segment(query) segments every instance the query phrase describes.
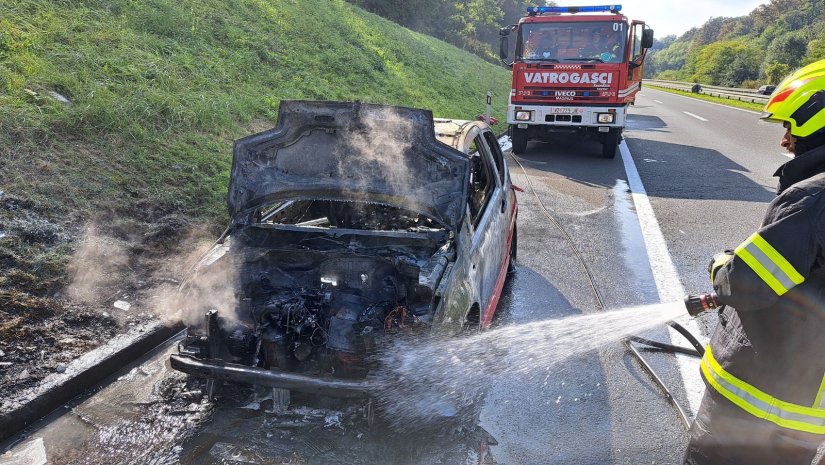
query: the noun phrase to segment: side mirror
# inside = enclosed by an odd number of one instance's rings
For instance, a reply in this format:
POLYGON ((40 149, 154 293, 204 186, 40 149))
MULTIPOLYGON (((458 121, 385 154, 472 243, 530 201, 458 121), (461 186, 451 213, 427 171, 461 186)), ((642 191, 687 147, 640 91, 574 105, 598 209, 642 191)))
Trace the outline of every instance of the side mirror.
POLYGON ((501 60, 505 60, 508 58, 509 48, 509 41, 507 35, 500 36, 500 48, 499 53, 501 60))
POLYGON ((518 26, 515 25, 500 28, 499 32, 500 38, 500 46, 499 55, 502 62, 506 67, 513 67, 513 62, 507 62, 509 51, 509 40, 508 38, 512 31, 518 26))
POLYGON ((641 46, 643 49, 647 49, 651 48, 654 44, 654 31, 651 29, 646 29, 642 31, 642 35, 641 46))

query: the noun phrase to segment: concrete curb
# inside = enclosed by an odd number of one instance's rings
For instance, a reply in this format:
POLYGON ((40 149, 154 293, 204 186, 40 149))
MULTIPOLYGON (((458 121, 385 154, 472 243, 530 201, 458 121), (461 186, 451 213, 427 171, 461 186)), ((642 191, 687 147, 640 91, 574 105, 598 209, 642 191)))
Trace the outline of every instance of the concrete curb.
POLYGON ((67 368, 66 373, 49 375, 38 385, 19 394, 14 399, 4 399, 0 408, 0 443, 22 432, 25 428, 94 386, 181 331, 183 325, 167 326, 157 320, 132 329, 128 332, 117 336, 104 345, 93 350, 72 362, 67 368))

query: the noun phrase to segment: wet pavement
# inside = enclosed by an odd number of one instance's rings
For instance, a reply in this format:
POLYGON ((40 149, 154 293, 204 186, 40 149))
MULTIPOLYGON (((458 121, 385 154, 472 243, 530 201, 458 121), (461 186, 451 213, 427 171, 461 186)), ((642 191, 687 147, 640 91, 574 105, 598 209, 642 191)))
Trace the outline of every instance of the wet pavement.
POLYGON ((31 436, 22 440, 6 455, 0 457, 0 465, 40 463, 38 457, 48 457, 48 464, 242 464, 366 464, 383 463, 416 464, 422 463, 469 464, 493 463, 487 446, 495 440, 471 422, 466 424, 434 425, 432 430, 387 434, 380 421, 371 425, 367 422, 365 404, 357 402, 347 404, 321 399, 297 399, 297 404, 282 412, 272 410, 271 396, 248 389, 227 387, 220 401, 210 403, 198 392, 203 386, 170 369, 166 360, 175 347, 170 345, 115 379, 85 400, 60 412, 35 427, 31 436))
MULTIPOLYGON (((53 415, 0 459, 0 464, 35 463, 38 457, 47 456, 50 463, 317 464, 679 464, 686 441, 685 429, 674 410, 657 387, 620 343, 609 343, 597 351, 572 358, 562 365, 528 374, 500 376, 470 419, 394 434, 380 421, 370 426, 363 402, 346 405, 315 399, 298 399, 287 412, 274 412, 264 393, 228 389, 219 403, 211 404, 198 395, 199 386, 167 368, 168 347, 125 373, 87 399, 53 415)), ((495 325, 507 325, 601 311, 581 260, 586 264, 608 309, 659 301, 621 159, 603 160, 599 144, 561 137, 552 144, 531 143, 528 153, 518 158, 525 171, 511 157, 508 161, 514 183, 526 191, 520 194, 518 269, 506 285, 495 325), (570 235, 571 243, 550 216, 570 235)), ((685 287, 692 291, 701 290, 707 252, 729 245, 747 228, 739 224, 763 206, 768 178, 754 162, 743 159, 734 166, 727 157, 701 158, 709 150, 727 154, 733 148, 706 135, 717 148, 689 147, 690 134, 678 135, 678 112, 658 109, 642 97, 632 112, 626 137, 685 287), (723 193, 689 187, 697 164, 729 163, 724 172, 707 178, 727 188, 723 193), (730 208, 732 214, 709 226, 701 221, 708 208, 730 208), (744 191, 746 200, 735 197, 744 191)), ((674 355, 647 352, 643 353, 681 403, 688 404, 684 383, 674 355)), ((650 330, 643 336, 669 342, 665 329, 650 330)))
MULTIPOLYGON (((552 215, 569 235, 593 275, 596 286, 608 309, 658 301, 641 233, 629 195, 624 168, 619 159, 605 160, 600 157, 600 145, 593 142, 583 144, 571 138, 561 138, 554 144, 531 143, 529 151, 519 158, 533 184, 528 183, 520 166, 510 160, 513 182, 526 190, 520 196, 519 237, 519 270, 513 283, 508 320, 517 323, 600 310, 582 264, 575 255, 569 242, 547 216, 552 215)), ((492 448, 497 463, 516 464, 526 463, 593 464, 679 463, 685 443, 684 428, 669 403, 620 343, 613 343, 590 355, 573 360, 553 372, 547 384, 528 383, 518 379, 503 379, 490 393, 481 416, 482 424, 500 443, 492 448)), ((685 401, 680 375, 672 355, 646 354, 650 362, 678 397, 685 401)), ((662 328, 644 334, 649 338, 668 341, 666 332, 662 328)))

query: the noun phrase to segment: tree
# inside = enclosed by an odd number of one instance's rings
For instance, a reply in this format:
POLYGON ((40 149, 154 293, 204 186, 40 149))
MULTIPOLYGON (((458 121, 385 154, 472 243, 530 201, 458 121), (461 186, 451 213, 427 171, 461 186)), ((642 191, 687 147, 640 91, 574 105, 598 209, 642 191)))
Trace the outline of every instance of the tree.
POLYGON ((813 62, 825 59, 825 30, 823 30, 818 38, 812 41, 808 44, 806 57, 804 64, 814 63, 813 62))
MULTIPOLYGON (((669 46, 652 54, 649 58, 657 73, 670 70, 678 70, 684 67, 690 45, 690 42, 680 39, 669 46)), ((646 63, 646 67, 650 63, 646 63)))
POLYGON ((786 63, 792 68, 798 67, 807 53, 808 41, 804 31, 794 31, 782 35, 775 39, 769 46, 765 58, 764 65, 766 66, 771 63, 786 63))
POLYGON ((347 0, 367 10, 412 29, 444 40, 493 62, 498 63, 497 53, 499 37, 498 32, 500 27, 517 22, 519 18, 525 15, 527 6, 538 3, 531 0, 406 0, 402 2, 394 2, 386 0, 347 0))
POLYGON ((677 40, 677 35, 672 34, 659 39, 658 37, 654 38, 654 44, 651 50, 661 50, 667 48, 677 40))
POLYGON ((710 83, 754 81, 754 59, 759 62, 759 76, 768 81, 775 83, 795 68, 825 58, 825 0, 764 0, 763 4, 753 10, 748 16, 737 18, 712 18, 700 27, 691 29, 670 45, 651 54, 646 74, 655 73, 660 76, 665 72, 669 76, 679 75, 684 79, 695 78, 710 83), (738 56, 730 54, 735 41, 744 46, 744 55, 738 56))
POLYGON ((714 42, 718 40, 723 24, 727 18, 721 17, 712 17, 699 29, 693 41, 694 46, 703 46, 714 42))
MULTIPOLYGON (((385 0, 348 0, 360 7, 392 21, 407 27, 419 30, 425 25, 430 24, 428 20, 434 18, 449 2, 446 0, 406 0, 402 2, 389 2, 385 0)), ((432 32, 425 30, 421 32, 432 32)))
POLYGON ((756 79, 759 74, 760 55, 759 50, 740 40, 732 41, 716 42, 702 48, 697 55, 695 62, 695 71, 692 80, 700 83, 716 85, 737 86, 746 80, 756 79))
POLYGON ((765 73, 765 77, 768 84, 777 85, 783 78, 789 74, 791 69, 790 66, 784 63, 772 63, 766 67, 765 73))

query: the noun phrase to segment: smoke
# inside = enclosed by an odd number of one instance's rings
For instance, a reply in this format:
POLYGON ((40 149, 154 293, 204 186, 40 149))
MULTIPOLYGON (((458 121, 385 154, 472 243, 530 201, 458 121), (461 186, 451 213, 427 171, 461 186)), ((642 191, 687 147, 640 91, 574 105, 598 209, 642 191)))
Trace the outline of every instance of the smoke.
POLYGON ((352 190, 370 191, 375 188, 374 183, 379 180, 401 194, 410 192, 416 184, 421 184, 416 181, 417 174, 411 169, 404 154, 411 149, 415 139, 415 126, 412 121, 401 116, 392 108, 373 109, 362 109, 361 120, 364 125, 363 130, 350 132, 338 149, 357 153, 357 157, 339 157, 347 166, 339 165, 338 171, 350 175, 361 175, 353 180, 352 190))
POLYGON ((67 289, 68 296, 73 300, 84 303, 97 303, 116 293, 119 282, 123 279, 123 274, 128 271, 129 256, 127 243, 112 237, 99 234, 96 226, 90 225, 85 228, 78 248, 70 260, 68 268, 70 283, 67 289))
POLYGON ((217 309, 223 320, 231 324, 236 322, 235 310, 237 302, 235 293, 237 272, 229 250, 229 241, 214 247, 212 241, 203 239, 203 228, 191 227, 178 235, 182 238, 174 251, 165 254, 149 253, 137 243, 119 239, 103 234, 96 225, 89 225, 85 229, 68 267, 70 280, 67 290, 68 298, 80 303, 110 305, 124 294, 130 294, 131 314, 149 313, 170 324, 179 322, 195 324, 203 321, 203 316, 208 310, 217 309))
POLYGON ((178 286, 172 280, 155 288, 149 303, 150 310, 162 320, 171 323, 182 322, 188 325, 194 325, 202 323, 206 312, 213 309, 218 311, 223 323, 234 326, 238 323, 237 315, 235 310, 238 303, 236 292, 238 269, 230 249, 229 239, 222 244, 213 245, 201 242, 189 252, 171 260, 177 276, 185 276, 185 280, 178 286))

